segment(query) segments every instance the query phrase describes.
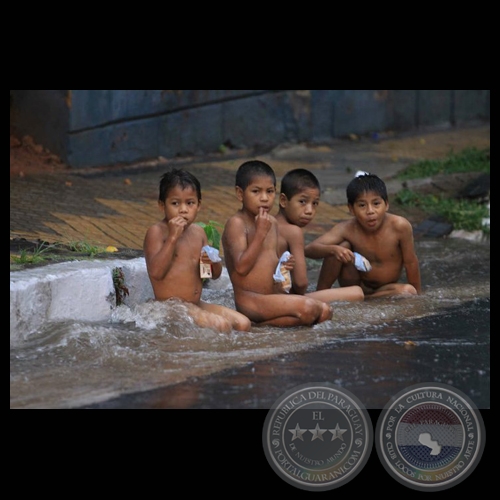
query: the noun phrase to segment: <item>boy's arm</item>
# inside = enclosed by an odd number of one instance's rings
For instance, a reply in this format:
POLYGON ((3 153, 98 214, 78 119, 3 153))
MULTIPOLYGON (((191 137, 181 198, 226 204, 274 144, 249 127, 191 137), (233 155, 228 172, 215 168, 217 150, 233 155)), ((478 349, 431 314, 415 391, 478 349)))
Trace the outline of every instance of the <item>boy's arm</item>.
POLYGON ((244 223, 239 217, 233 217, 227 221, 223 235, 224 252, 231 258, 235 271, 242 276, 246 276, 253 268, 261 251, 261 248, 268 233, 273 226, 273 220, 269 214, 261 209, 259 213, 255 218, 255 234, 250 244, 247 244, 247 231, 244 223))
POLYGON ((222 263, 220 262, 212 262, 211 260, 212 272, 212 279, 217 279, 221 276, 222 272, 222 263))
POLYGON ((346 239, 343 233, 344 229, 344 223, 338 223, 330 230, 317 238, 306 246, 304 251, 305 257, 315 259, 320 259, 334 255, 342 262, 350 262, 354 260, 354 256, 352 251, 339 244, 346 240, 346 239))
POLYGON ((307 270, 307 266, 304 251, 304 238, 302 230, 297 226, 291 226, 282 231, 282 235, 287 242, 289 251, 295 257, 295 265, 291 271, 292 281, 292 293, 303 295, 306 293, 308 284, 307 270))
POLYGON ((144 251, 149 277, 156 280, 162 280, 166 275, 170 268, 175 250, 176 244, 179 237, 182 233, 187 222, 181 217, 177 217, 169 221, 168 226, 168 235, 165 241, 163 231, 159 225, 154 225, 149 228, 146 234, 144 242, 144 251))
POLYGON ((404 220, 401 225, 402 237, 401 235, 400 243, 402 252, 403 262, 406 272, 408 283, 414 286, 418 294, 421 295, 421 278, 420 274, 419 261, 415 251, 413 234, 413 230, 411 225, 408 220, 404 220))

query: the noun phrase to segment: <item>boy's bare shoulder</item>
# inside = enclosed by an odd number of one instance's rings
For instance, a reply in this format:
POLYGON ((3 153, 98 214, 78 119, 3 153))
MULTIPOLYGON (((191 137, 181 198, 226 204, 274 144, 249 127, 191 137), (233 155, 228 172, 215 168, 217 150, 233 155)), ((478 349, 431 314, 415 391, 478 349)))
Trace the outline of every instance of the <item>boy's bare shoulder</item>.
POLYGON ((168 231, 168 226, 165 222, 164 219, 153 224, 147 229, 147 233, 145 234, 157 234, 161 233, 162 234, 166 231, 168 231))
POLYGON ((409 220, 402 216, 390 213, 387 213, 386 216, 387 219, 390 223, 393 228, 401 230, 407 229, 412 227, 412 226, 409 220))
POLYGON ((298 238, 303 239, 303 234, 302 230, 299 226, 278 220, 278 228, 280 233, 287 239, 294 239, 298 238))
POLYGON ((336 222, 329 230, 329 232, 334 232, 343 231, 347 229, 353 228, 357 224, 357 220, 353 217, 353 218, 336 222))
POLYGON ((203 236, 205 233, 204 229, 199 225, 195 223, 194 223, 189 226, 190 232, 191 230, 194 234, 198 234, 203 236))
POLYGON ((229 217, 226 221, 225 226, 226 230, 229 227, 233 226, 236 224, 244 224, 244 221, 242 215, 238 212, 229 217))

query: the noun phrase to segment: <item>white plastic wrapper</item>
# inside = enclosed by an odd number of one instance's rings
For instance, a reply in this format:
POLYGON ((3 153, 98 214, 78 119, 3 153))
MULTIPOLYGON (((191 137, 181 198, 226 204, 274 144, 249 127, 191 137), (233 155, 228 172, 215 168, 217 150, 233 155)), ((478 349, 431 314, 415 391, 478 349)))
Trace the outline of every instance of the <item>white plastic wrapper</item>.
POLYGON ((206 245, 202 247, 202 252, 205 251, 212 262, 220 262, 221 260, 220 256, 219 255, 219 250, 215 248, 208 245, 206 245))
POLYGON ((364 257, 360 254, 356 252, 353 252, 355 257, 355 265, 356 269, 362 272, 368 272, 370 271, 372 267, 369 261, 364 257))
POLYGON ((275 282, 281 282, 283 290, 288 294, 290 290, 292 285, 291 276, 289 270, 284 267, 284 265, 290 256, 290 252, 285 251, 280 258, 273 277, 275 282))

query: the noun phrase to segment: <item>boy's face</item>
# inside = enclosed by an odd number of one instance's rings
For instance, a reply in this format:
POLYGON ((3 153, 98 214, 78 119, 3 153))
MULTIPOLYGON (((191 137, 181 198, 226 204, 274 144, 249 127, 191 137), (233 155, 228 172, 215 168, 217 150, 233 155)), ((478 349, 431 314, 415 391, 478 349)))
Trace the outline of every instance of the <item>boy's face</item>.
POLYGON ((349 206, 350 213, 355 216, 359 223, 366 229, 372 231, 378 229, 381 225, 384 219, 385 215, 389 208, 389 203, 385 202, 376 192, 365 192, 358 196, 354 204, 349 206))
POLYGON ((169 220, 175 217, 182 216, 189 224, 194 222, 201 207, 196 190, 190 187, 184 189, 180 186, 176 186, 169 190, 165 202, 159 202, 159 205, 163 208, 166 220, 169 220))
POLYGON ((320 191, 315 188, 306 188, 299 193, 293 196, 290 200, 283 194, 280 195, 280 208, 288 222, 302 228, 311 222, 315 216, 317 208, 319 204, 320 196, 320 191))
POLYGON ((244 209, 252 214, 256 215, 259 213, 259 209, 262 208, 268 213, 272 210, 276 194, 276 189, 272 178, 268 176, 259 176, 253 178, 245 190, 243 190, 239 187, 236 187, 236 193, 238 198, 242 203, 244 209))

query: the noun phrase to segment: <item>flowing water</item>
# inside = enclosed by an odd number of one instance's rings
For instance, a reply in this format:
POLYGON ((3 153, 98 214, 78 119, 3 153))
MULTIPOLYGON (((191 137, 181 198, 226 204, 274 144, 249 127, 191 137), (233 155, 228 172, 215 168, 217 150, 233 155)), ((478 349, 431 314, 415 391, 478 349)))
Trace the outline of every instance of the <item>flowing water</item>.
MULTIPOLYGON (((361 303, 335 303, 333 320, 308 328, 286 328, 254 327, 251 332, 218 333, 196 327, 189 319, 182 304, 174 301, 164 303, 148 302, 132 307, 117 307, 110 323, 65 322, 49 324, 10 350, 10 408, 268 408, 287 389, 309 381, 328 381, 344 387, 354 393, 367 408, 382 408, 391 396, 408 386, 421 382, 444 382, 462 390, 480 408, 490 408, 490 243, 451 239, 424 239, 417 241, 424 293, 417 297, 368 301, 361 303)), ((234 307, 231 288, 205 289, 203 299, 234 307)), ((310 270, 311 281, 318 274, 315 268, 310 270)))

